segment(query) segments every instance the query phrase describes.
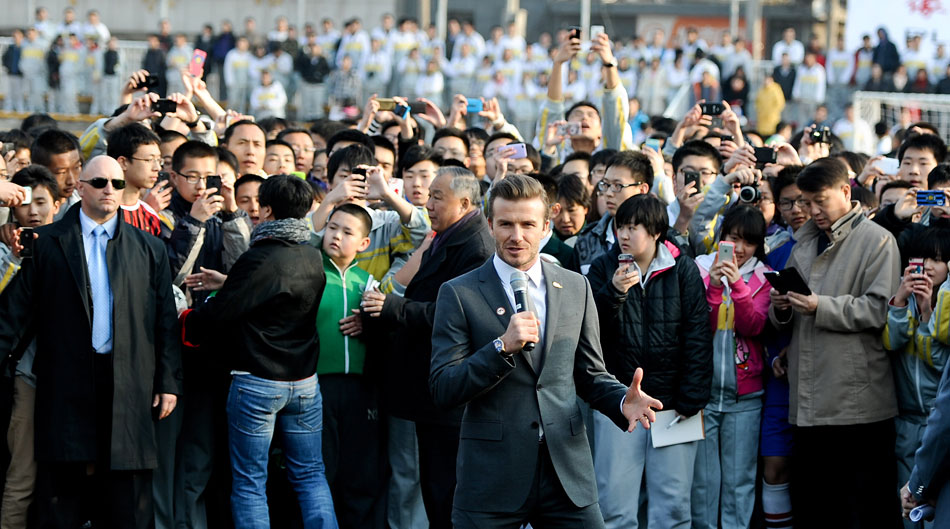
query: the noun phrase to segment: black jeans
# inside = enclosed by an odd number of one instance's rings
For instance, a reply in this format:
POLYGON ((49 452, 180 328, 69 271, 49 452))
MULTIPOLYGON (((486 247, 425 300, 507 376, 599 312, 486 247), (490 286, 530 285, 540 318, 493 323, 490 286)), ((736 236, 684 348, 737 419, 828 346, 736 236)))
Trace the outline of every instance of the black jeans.
POLYGON ((893 419, 874 423, 840 426, 795 427, 794 432, 795 451, 791 479, 795 526, 813 528, 901 528, 895 449, 896 435, 893 419))

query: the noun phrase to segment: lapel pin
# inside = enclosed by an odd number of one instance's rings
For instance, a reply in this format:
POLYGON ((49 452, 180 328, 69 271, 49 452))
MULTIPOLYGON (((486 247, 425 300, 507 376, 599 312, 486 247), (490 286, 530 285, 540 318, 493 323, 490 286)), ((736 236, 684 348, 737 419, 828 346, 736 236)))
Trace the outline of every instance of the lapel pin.
POLYGON ((555 281, 553 283, 552 281, 552 286, 556 288, 562 288, 562 286, 559 282, 555 281))
POLYGON ((503 307, 498 307, 496 310, 496 314, 500 316, 504 315, 506 311, 505 310, 503 307))

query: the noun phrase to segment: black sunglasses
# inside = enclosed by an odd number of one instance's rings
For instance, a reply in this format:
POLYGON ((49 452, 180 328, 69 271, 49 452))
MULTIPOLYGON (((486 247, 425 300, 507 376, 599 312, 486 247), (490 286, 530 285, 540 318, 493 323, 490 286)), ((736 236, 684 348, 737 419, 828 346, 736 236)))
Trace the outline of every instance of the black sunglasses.
POLYGON ((114 189, 119 190, 123 190, 126 186, 126 181, 122 179, 109 179, 101 177, 97 177, 80 181, 88 184, 97 189, 104 189, 110 181, 114 189))

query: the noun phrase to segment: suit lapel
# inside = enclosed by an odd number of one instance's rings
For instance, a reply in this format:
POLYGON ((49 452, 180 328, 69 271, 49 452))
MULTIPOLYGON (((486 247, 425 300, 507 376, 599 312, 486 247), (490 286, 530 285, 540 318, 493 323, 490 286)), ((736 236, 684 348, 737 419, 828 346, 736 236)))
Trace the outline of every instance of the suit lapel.
MULTIPOLYGON (((501 323, 504 329, 508 328, 511 315, 513 310, 493 264, 493 257, 488 259, 486 263, 479 270, 480 289, 489 307, 495 314, 501 323)), ((531 353, 522 352, 526 362, 535 374, 539 372, 536 365, 534 356, 538 354, 536 350, 531 353)))
POLYGON ((69 213, 60 222, 66 223, 62 232, 57 238, 74 279, 84 306, 88 324, 92 325, 91 316, 89 290, 85 255, 84 248, 77 210, 76 214, 69 213))
POLYGON ((562 301, 562 285, 558 280, 559 266, 548 264, 542 260, 542 268, 546 290, 546 316, 543 345, 538 364, 540 372, 554 342, 553 338, 557 328, 559 311, 562 301))

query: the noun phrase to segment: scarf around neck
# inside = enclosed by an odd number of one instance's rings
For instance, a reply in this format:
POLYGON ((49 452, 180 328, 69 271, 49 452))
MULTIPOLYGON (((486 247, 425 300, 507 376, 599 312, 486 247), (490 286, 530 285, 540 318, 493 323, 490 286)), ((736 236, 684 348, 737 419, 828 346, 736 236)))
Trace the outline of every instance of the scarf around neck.
POLYGON ((262 222, 252 232, 250 242, 252 245, 262 240, 269 239, 278 239, 294 243, 301 244, 310 241, 310 229, 305 219, 287 218, 278 220, 262 222))

